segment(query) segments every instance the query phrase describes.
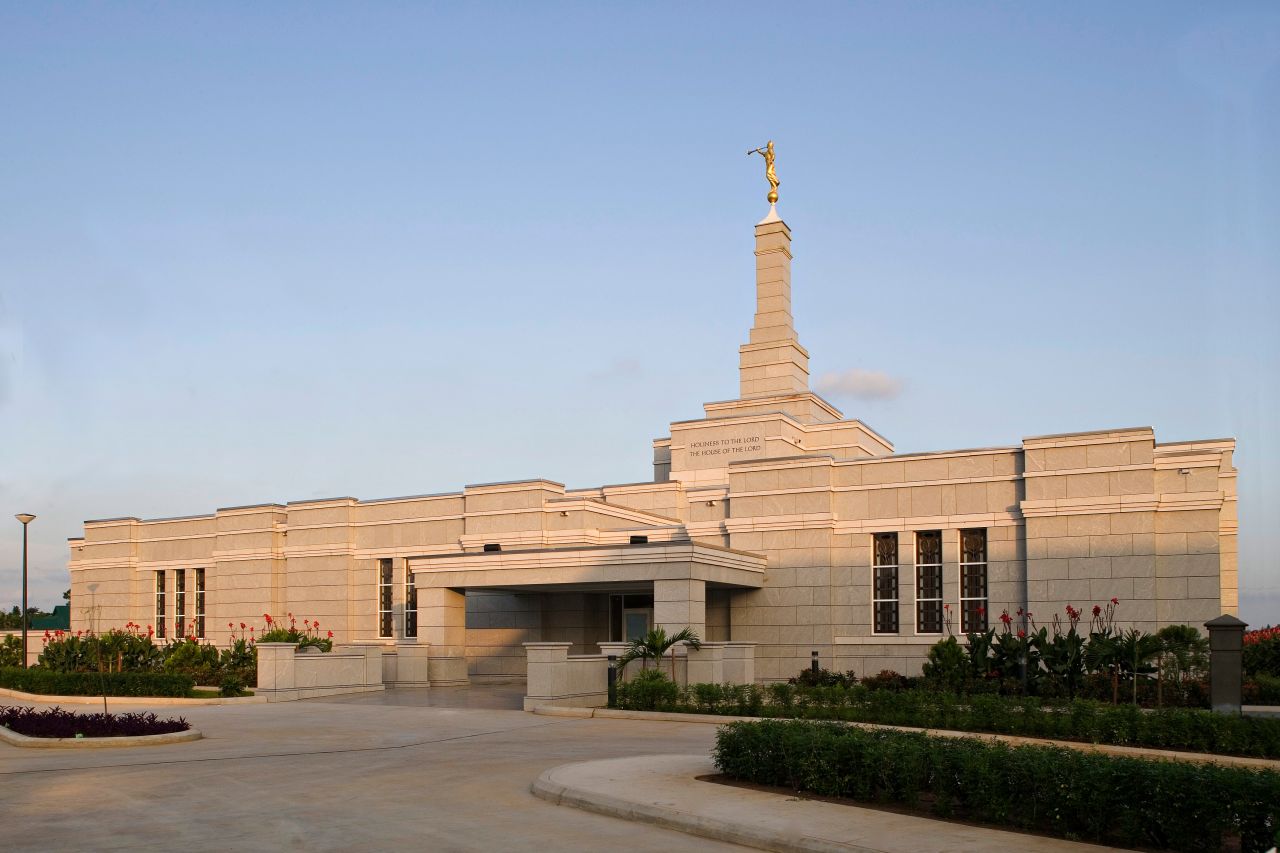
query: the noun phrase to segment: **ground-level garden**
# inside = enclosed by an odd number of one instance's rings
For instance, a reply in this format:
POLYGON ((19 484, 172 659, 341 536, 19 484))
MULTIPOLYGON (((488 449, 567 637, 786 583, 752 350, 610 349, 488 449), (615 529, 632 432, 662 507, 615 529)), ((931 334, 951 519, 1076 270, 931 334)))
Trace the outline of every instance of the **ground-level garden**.
POLYGON ((319 623, 304 618, 301 628, 290 613, 285 624, 264 613, 265 627, 228 624, 233 632, 231 646, 220 649, 192 635, 166 640, 157 638, 153 627, 129 623, 122 629, 112 629, 103 633, 55 631, 40 637, 43 648, 35 667, 22 668, 19 648, 12 660, 0 653, 0 687, 39 695, 160 697, 245 696, 257 682, 257 642, 286 642, 327 652, 332 650, 332 632, 322 632, 319 623))
MULTIPOLYGON (((1029 613, 1001 614, 998 628, 940 640, 930 649, 922 677, 909 678, 889 671, 866 677, 817 669, 805 670, 787 682, 763 685, 677 684, 663 672, 674 638, 651 636, 635 643, 622 660, 640 659, 643 670, 618 686, 612 704, 622 709, 838 721, 975 732, 1280 759, 1280 719, 1213 714, 1207 710, 1208 642, 1193 626, 1171 625, 1154 634, 1116 628, 1115 617, 1119 602, 1114 599, 1086 614, 1068 605, 1064 617, 1039 628, 1029 613)), ((1245 672, 1256 693, 1259 684, 1280 683, 1280 629, 1266 629, 1245 635, 1245 672)))
POLYGON ((713 755, 717 768, 730 779, 861 802, 898 805, 930 816, 963 820, 1105 844, 1186 851, 1265 851, 1280 839, 1280 773, 1205 763, 1163 761, 1105 755, 1049 746, 1016 746, 970 738, 949 738, 891 730, 868 730, 824 722, 769 720, 733 723, 719 729, 713 755))
POLYGON ((145 736, 189 731, 191 725, 183 718, 160 719, 153 713, 78 713, 55 708, 41 710, 25 707, 0 706, 0 726, 22 735, 40 738, 92 738, 145 736))

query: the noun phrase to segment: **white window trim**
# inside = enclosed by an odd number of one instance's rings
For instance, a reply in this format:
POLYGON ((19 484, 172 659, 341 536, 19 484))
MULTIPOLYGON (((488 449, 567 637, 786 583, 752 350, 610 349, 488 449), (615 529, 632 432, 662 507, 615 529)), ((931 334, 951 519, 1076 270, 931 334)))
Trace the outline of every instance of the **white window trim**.
POLYGON ((416 579, 412 570, 406 565, 404 580, 404 636, 417 638, 418 632, 417 617, 418 611, 416 603, 416 579), (409 634, 409 617, 411 613, 414 617, 414 631, 412 635, 409 634))
POLYGON ((186 569, 174 569, 174 619, 175 637, 180 641, 185 640, 189 633, 186 629, 188 627, 186 607, 187 602, 186 581, 186 569))
POLYGON ((901 614, 901 543, 902 536, 900 532, 897 533, 897 563, 883 565, 877 564, 876 537, 885 533, 896 533, 893 531, 883 531, 879 534, 871 533, 871 632, 872 636, 896 637, 902 635, 901 614), (893 601, 898 617, 898 630, 890 632, 876 631, 877 611, 877 605, 893 601), (877 569, 891 568, 895 570, 896 582, 894 586, 895 597, 891 599, 885 599, 877 598, 877 588, 876 575, 877 569))
POLYGON ((939 532, 943 537, 944 532, 932 529, 912 532, 912 553, 914 569, 913 580, 914 603, 913 610, 913 625, 916 636, 944 636, 946 632, 945 593, 945 560, 937 563, 921 563, 915 562, 919 556, 918 542, 920 533, 927 532, 939 532), (934 632, 920 630, 920 603, 937 601, 943 610, 940 621, 940 627, 938 631, 934 632), (936 598, 919 598, 920 591, 921 569, 936 567, 939 571, 940 583, 940 595, 936 598))
POLYGON ((206 587, 207 579, 207 571, 203 568, 195 568, 193 572, 193 579, 195 584, 194 597, 193 632, 198 639, 205 639, 206 603, 207 591, 206 587))
POLYGON ((377 571, 377 611, 378 617, 377 634, 380 639, 394 638, 394 561, 384 558, 379 558, 376 563, 377 571), (383 575, 384 566, 390 568, 390 579, 385 581, 383 575), (389 609, 383 609, 384 588, 387 592, 386 599, 389 609), (383 633, 383 625, 389 625, 389 633, 383 633))
POLYGON ((964 626, 965 603, 972 601, 982 601, 985 614, 987 626, 990 627, 989 582, 990 584, 989 569, 990 559, 989 550, 990 542, 988 529, 984 528, 965 528, 957 531, 958 543, 960 547, 959 557, 960 557, 958 577, 959 587, 959 627, 961 633, 966 633, 964 626), (963 560, 963 535, 965 530, 982 530, 984 538, 984 549, 987 559, 980 562, 967 562, 963 560), (984 568, 984 584, 987 594, 981 597, 965 597, 964 574, 965 567, 980 566, 984 568))
POLYGON ((156 570, 155 575, 155 603, 153 617, 155 621, 155 634, 157 639, 165 639, 167 635, 167 627, 166 612, 167 602, 166 598, 167 586, 164 570, 156 570))

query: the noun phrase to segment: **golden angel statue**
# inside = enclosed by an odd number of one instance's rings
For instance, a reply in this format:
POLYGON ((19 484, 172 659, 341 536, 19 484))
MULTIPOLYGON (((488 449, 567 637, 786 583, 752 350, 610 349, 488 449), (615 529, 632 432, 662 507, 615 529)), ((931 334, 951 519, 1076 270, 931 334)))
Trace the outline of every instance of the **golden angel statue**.
POLYGON ((775 166, 775 158, 774 143, 770 139, 765 147, 753 149, 747 152, 749 156, 757 153, 762 155, 766 164, 766 178, 771 188, 767 198, 770 204, 775 204, 778 199, 777 189, 780 183, 777 177, 775 166))

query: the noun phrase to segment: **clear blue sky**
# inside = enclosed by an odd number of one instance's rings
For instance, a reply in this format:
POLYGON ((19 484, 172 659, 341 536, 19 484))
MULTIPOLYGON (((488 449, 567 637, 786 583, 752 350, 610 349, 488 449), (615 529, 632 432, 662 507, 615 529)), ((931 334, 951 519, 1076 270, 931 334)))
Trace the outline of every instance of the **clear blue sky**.
POLYGON ((650 478, 650 439, 737 390, 736 354, 753 314, 751 225, 766 212, 760 162, 743 152, 775 138, 784 215, 794 232, 794 313, 815 372, 878 370, 901 384, 896 397, 832 397, 909 452, 1017 443, 1024 435, 1152 424, 1160 441, 1237 436, 1246 620, 1280 622, 1280 7, 1276 4, 852 4, 31 4, 0 4, 0 551, 0 604, 17 600, 20 528, 7 514, 31 510, 33 601, 51 606, 67 586, 65 542, 87 517, 197 514, 221 506, 347 494, 367 498, 457 489, 463 484, 543 475, 576 486, 650 478))

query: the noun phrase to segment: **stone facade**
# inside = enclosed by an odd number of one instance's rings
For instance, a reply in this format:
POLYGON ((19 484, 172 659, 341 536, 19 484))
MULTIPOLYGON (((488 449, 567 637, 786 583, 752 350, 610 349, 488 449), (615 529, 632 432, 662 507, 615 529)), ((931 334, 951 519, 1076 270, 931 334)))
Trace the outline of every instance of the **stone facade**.
POLYGON ((653 446, 654 481, 574 490, 548 480, 466 486, 461 492, 378 500, 334 499, 220 509, 209 515, 168 519, 120 518, 85 522, 84 537, 70 541, 74 630, 157 623, 162 609, 167 634, 191 633, 200 615, 205 639, 228 642, 228 623, 261 625, 264 612, 317 620, 342 642, 395 642, 409 634, 430 645, 430 683, 521 678, 526 668, 525 643, 569 643, 570 655, 594 654, 638 626, 692 627, 711 642, 755 643, 755 677, 784 679, 806 665, 816 649, 824 665, 870 673, 886 668, 913 674, 938 636, 1022 607, 1043 621, 1071 604, 1082 608, 1117 597, 1120 621, 1148 630, 1174 622, 1198 623, 1237 610, 1236 497, 1232 439, 1159 444, 1148 427, 1025 438, 1019 446, 898 455, 888 440, 808 390, 808 355, 796 337, 791 317, 791 232, 773 209, 756 228, 757 314, 740 356, 740 397, 706 404, 702 419, 677 421, 653 446))

